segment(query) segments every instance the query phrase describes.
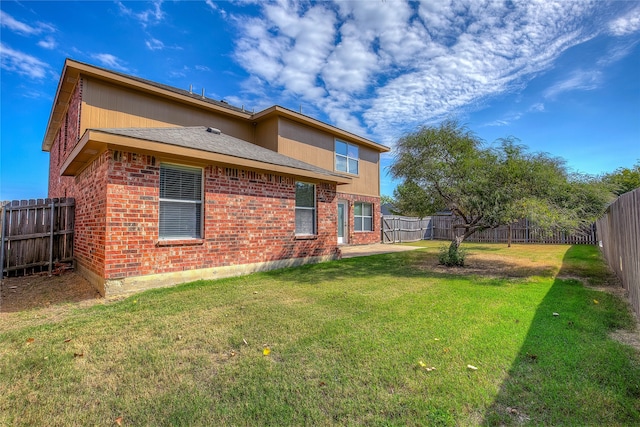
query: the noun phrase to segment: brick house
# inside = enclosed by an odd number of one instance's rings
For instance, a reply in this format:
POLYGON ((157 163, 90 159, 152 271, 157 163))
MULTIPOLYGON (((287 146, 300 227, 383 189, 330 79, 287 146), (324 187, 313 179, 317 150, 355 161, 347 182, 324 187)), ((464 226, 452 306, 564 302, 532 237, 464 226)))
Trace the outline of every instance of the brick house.
POLYGON ((50 152, 49 197, 74 197, 76 201, 74 252, 78 272, 87 278, 103 295, 170 285, 192 280, 215 278, 339 258, 341 244, 362 244, 380 242, 380 153, 388 151, 387 147, 277 105, 256 113, 187 91, 67 59, 63 68, 41 149, 50 152))

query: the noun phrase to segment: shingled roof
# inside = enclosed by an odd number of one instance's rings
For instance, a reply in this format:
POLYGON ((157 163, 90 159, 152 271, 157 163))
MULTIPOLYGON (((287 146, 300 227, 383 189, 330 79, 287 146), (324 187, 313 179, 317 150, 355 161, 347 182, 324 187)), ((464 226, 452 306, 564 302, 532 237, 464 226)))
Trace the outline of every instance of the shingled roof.
POLYGON ((223 133, 216 129, 203 126, 194 127, 134 128, 112 128, 88 129, 78 145, 71 154, 62 169, 64 175, 73 175, 84 168, 92 158, 107 145, 115 149, 126 148, 136 141, 140 144, 148 144, 144 149, 163 154, 177 154, 169 147, 181 147, 189 151, 181 150, 180 155, 184 157, 190 157, 200 160, 242 165, 268 171, 275 171, 303 177, 308 177, 340 183, 350 182, 350 177, 318 167, 223 133))
POLYGON ((91 129, 99 132, 174 145, 190 148, 213 153, 222 154, 263 163, 299 169, 334 176, 343 176, 332 172, 284 155, 243 140, 223 133, 216 129, 202 126, 194 127, 168 128, 131 128, 109 129, 91 129))

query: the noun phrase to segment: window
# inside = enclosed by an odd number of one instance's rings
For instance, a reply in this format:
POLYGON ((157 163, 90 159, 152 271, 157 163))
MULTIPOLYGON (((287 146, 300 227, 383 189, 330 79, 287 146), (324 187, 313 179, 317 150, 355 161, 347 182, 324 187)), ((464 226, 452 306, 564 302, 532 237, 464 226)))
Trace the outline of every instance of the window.
POLYGON ((358 202, 354 204, 354 227, 355 231, 373 231, 373 223, 372 208, 372 204, 368 203, 358 202))
POLYGON ((201 238, 202 198, 202 169, 193 167, 168 164, 160 164, 160 199, 159 222, 159 235, 161 239, 178 239, 201 238))
POLYGON ((302 182, 296 182, 295 207, 295 235, 316 235, 316 216, 315 193, 315 185, 302 182))
POLYGON ((359 157, 359 151, 358 146, 354 145, 338 140, 335 140, 335 167, 337 171, 345 172, 358 175, 359 157))

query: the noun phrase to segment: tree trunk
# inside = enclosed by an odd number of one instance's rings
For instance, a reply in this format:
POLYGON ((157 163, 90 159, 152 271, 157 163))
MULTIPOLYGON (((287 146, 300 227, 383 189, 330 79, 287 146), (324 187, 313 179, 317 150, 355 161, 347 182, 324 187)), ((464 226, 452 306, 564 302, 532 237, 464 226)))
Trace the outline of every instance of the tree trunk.
POLYGON ((508 224, 508 245, 509 249, 511 247, 512 237, 512 225, 510 224, 508 224))
POLYGON ((460 236, 455 236, 450 245, 446 253, 441 255, 440 262, 442 264, 449 266, 464 266, 464 255, 460 251, 460 246, 464 240, 466 233, 460 236), (442 255, 445 255, 444 258, 442 255))

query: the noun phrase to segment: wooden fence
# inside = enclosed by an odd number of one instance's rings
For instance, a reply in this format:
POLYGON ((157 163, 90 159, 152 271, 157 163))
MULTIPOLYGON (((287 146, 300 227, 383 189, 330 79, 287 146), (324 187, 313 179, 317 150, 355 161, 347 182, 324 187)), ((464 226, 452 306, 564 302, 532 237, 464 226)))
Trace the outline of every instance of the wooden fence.
POLYGON ((600 245, 604 256, 611 268, 621 280, 628 293, 629 300, 637 315, 640 316, 640 188, 622 195, 609 207, 606 214, 598 220, 596 224, 600 240, 600 245))
MULTIPOLYGON (((468 238, 468 242, 491 243, 507 243, 511 233, 511 243, 573 244, 597 244, 595 224, 577 233, 567 233, 560 231, 545 232, 525 219, 510 225, 477 232, 468 238)), ((452 240, 454 235, 453 223, 462 223, 461 220, 450 215, 437 215, 421 219, 412 217, 388 216, 384 215, 382 221, 382 233, 383 243, 394 243, 433 239, 438 240, 452 240)))
POLYGON ((398 243, 432 239, 433 224, 430 217, 421 218, 383 215, 382 220, 382 239, 383 243, 398 243))
POLYGON ((73 242, 75 202, 72 198, 27 200, 7 202, 2 202, 0 230, 0 278, 7 276, 16 276, 47 271, 51 273, 56 263, 70 262, 73 258, 73 242))
MULTIPOLYGON (((595 224, 577 232, 567 233, 559 230, 546 232, 536 226, 526 219, 522 219, 508 226, 504 226, 477 232, 465 240, 470 242, 489 243, 507 243, 511 234, 511 243, 569 244, 590 244, 595 245, 597 242, 595 224)), ((433 239, 452 240, 454 231, 452 227, 453 223, 462 224, 462 220, 451 216, 433 216, 433 239)))

